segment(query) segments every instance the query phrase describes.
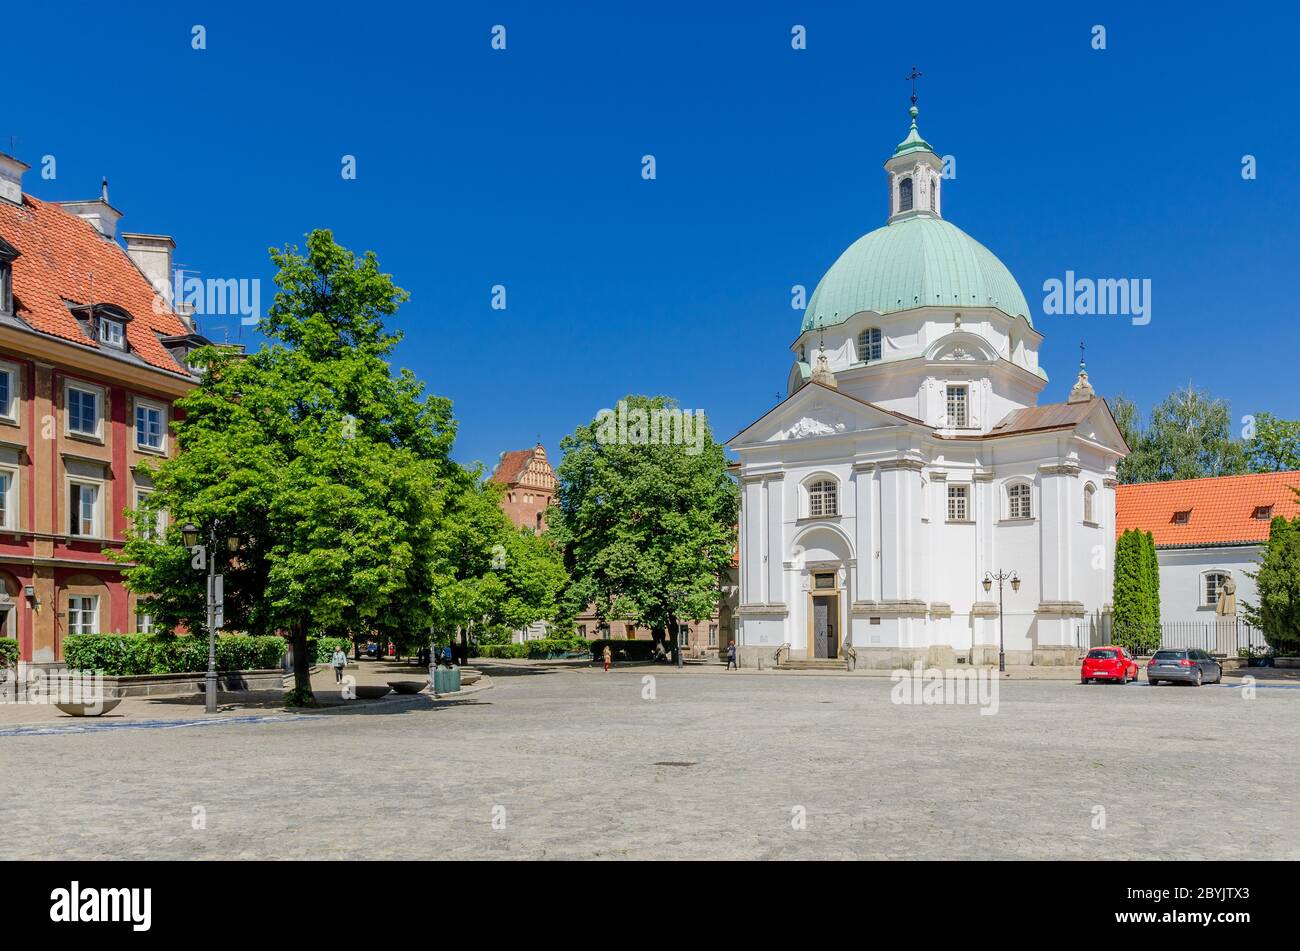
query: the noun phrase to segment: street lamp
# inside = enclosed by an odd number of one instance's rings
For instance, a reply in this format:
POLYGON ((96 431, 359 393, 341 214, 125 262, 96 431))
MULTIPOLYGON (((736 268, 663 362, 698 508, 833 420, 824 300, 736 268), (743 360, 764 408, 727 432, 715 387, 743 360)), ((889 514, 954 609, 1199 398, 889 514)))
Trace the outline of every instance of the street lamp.
POLYGON ((677 626, 674 632, 676 657, 676 664, 680 670, 684 665, 682 646, 682 623, 676 616, 676 609, 678 604, 685 600, 686 592, 680 589, 674 589, 668 593, 674 607, 673 619, 677 626))
MULTIPOLYGON (((224 624, 223 576, 215 573, 215 557, 218 533, 215 524, 209 529, 208 544, 200 546, 200 530, 193 522, 187 522, 182 529, 182 540, 192 554, 191 565, 196 570, 207 570, 206 614, 208 635, 208 667, 206 679, 206 713, 217 713, 217 679, 215 653, 216 630, 224 624)), ((240 540, 236 535, 228 535, 225 539, 227 552, 232 555, 238 552, 240 540)))
POLYGON ((1003 583, 1009 580, 1014 592, 1018 592, 1021 583, 1015 571, 1007 572, 1000 570, 994 573, 986 572, 982 584, 985 593, 991 592, 992 582, 997 581, 999 592, 999 673, 1005 673, 1003 598, 1003 583))

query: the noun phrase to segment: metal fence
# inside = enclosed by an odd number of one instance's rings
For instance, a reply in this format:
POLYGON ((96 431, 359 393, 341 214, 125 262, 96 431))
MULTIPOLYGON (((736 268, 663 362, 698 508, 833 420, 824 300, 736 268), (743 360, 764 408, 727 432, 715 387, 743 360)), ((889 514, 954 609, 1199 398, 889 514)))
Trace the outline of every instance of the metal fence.
MULTIPOLYGON (((1227 657, 1237 657, 1243 649, 1252 652, 1263 652, 1267 645, 1262 631, 1237 618, 1216 618, 1212 620, 1200 621, 1171 621, 1161 622, 1160 648, 1196 648, 1227 657)), ((1076 645, 1081 649, 1113 643, 1116 636, 1110 615, 1094 615, 1079 621, 1076 630, 1076 645)))

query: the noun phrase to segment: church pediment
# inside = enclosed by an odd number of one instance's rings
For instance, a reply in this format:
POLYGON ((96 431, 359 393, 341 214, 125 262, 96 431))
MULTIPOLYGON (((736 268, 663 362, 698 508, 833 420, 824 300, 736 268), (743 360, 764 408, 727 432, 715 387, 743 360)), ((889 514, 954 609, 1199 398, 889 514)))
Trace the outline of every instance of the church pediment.
POLYGON ((872 430, 908 425, 906 420, 881 408, 844 394, 837 390, 814 384, 807 384, 759 420, 731 439, 728 444, 732 449, 771 443, 831 437, 872 430))

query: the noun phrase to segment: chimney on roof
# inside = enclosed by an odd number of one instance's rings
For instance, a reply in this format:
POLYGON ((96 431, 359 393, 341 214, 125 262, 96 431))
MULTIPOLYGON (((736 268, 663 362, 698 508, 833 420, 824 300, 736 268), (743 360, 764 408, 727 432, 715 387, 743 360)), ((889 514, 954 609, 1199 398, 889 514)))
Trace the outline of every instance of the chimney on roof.
POLYGON ((7 201, 11 203, 21 205, 22 201, 22 179, 24 172, 31 167, 6 153, 0 152, 0 200, 7 201))
POLYGON ((173 308, 172 261, 176 245, 172 236, 124 232, 121 236, 125 243, 127 254, 152 285, 156 293, 165 301, 168 308, 173 308))
POLYGON ((106 238, 114 239, 116 235, 116 226, 123 214, 109 203, 107 178, 103 178, 101 185, 101 196, 94 200, 58 202, 61 206, 71 213, 89 222, 106 238))

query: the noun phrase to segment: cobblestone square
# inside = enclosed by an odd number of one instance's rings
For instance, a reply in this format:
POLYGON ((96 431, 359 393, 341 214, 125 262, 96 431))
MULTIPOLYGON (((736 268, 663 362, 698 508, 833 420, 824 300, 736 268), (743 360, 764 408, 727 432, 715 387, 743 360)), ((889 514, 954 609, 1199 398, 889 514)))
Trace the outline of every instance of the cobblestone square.
POLYGON ((1261 682, 1252 700, 1237 687, 1084 686, 1065 680, 1003 681, 996 715, 981 715, 977 706, 908 706, 891 703, 888 678, 652 669, 562 670, 507 664, 491 671, 492 688, 436 705, 428 697, 326 710, 317 715, 242 717, 197 727, 147 720, 71 733, 65 719, 39 735, 0 735, 6 794, 0 810, 9 858, 658 858, 1300 858, 1299 688, 1261 682), (644 699, 646 674, 653 676, 654 699, 644 699))

